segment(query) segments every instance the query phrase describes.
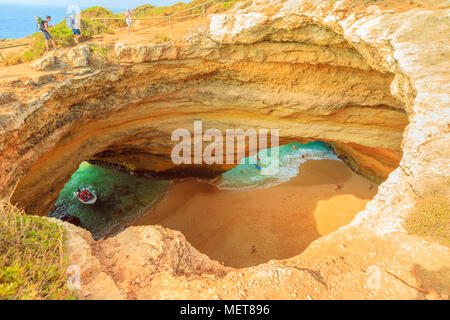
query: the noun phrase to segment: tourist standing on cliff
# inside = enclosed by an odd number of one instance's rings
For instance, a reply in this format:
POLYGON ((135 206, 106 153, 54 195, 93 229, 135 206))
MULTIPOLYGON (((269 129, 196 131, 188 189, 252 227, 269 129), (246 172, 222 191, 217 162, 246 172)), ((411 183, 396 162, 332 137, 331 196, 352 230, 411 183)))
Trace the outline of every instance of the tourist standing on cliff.
POLYGON ((50 28, 48 24, 51 20, 51 16, 47 16, 45 20, 42 20, 42 28, 41 30, 45 38, 46 42, 46 47, 47 53, 49 50, 49 41, 51 40, 53 47, 56 51, 57 47, 55 41, 49 29, 50 28))
POLYGON ((77 45, 79 43, 79 39, 82 37, 80 23, 80 19, 76 16, 78 15, 73 14, 71 17, 71 27, 73 34, 75 37, 74 39, 77 45))
POLYGON ((127 10, 124 14, 126 21, 126 22, 128 26, 128 33, 131 34, 135 31, 134 30, 132 23, 132 14, 129 8, 127 8, 127 10))

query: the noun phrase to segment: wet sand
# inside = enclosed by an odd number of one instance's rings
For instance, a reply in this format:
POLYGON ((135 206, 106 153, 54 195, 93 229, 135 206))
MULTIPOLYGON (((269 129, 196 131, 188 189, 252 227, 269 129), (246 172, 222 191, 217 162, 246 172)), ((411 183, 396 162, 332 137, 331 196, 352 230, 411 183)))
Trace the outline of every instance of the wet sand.
POLYGON ((245 191, 229 191, 219 190, 213 186, 192 180, 176 183, 168 194, 165 201, 161 202, 151 213, 137 221, 134 225, 151 225, 158 224, 171 229, 181 231, 193 246, 213 259, 223 262, 226 266, 237 267, 247 267, 266 262, 271 259, 282 259, 294 256, 302 252, 313 240, 330 233, 349 223, 358 212, 364 209, 365 205, 373 198, 377 191, 377 185, 352 171, 340 161, 326 160, 312 160, 302 165, 298 176, 290 181, 271 188, 245 191), (338 182, 344 186, 337 190, 338 182))

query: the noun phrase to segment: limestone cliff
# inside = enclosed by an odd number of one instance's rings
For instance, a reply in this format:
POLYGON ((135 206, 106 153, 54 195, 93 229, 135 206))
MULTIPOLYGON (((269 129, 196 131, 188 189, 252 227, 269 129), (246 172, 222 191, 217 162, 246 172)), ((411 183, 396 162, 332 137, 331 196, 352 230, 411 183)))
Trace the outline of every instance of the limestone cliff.
MULTIPOLYGON (((403 12, 384 10, 355 12, 348 1, 339 1, 333 6, 325 2, 291 0, 283 1, 254 1, 251 6, 229 13, 210 17, 210 28, 188 36, 185 42, 156 45, 117 43, 114 47, 115 60, 110 64, 90 64, 90 50, 75 49, 87 58, 70 67, 66 62, 73 51, 47 56, 33 65, 36 69, 50 70, 53 78, 41 86, 12 82, 4 95, 14 92, 15 98, 2 105, 0 117, 0 196, 8 197, 31 213, 40 214, 47 212, 55 200, 58 192, 82 160, 90 159, 119 164, 142 173, 166 172, 175 168, 170 160, 170 133, 177 128, 192 129, 194 119, 202 119, 205 128, 279 128, 282 142, 312 140, 328 141, 350 166, 373 179, 383 182, 376 197, 349 225, 314 243, 300 256, 231 273, 217 266, 214 278, 188 270, 188 276, 156 267, 143 291, 127 291, 132 278, 107 278, 117 289, 117 297, 184 298, 315 298, 423 297, 418 278, 410 270, 420 267, 432 272, 448 268, 448 264, 436 259, 435 253, 449 257, 448 249, 436 244, 428 245, 424 241, 405 234, 402 225, 403 219, 427 185, 448 179, 449 165, 449 110, 447 82, 449 78, 448 9, 413 9, 403 12), (382 269, 385 288, 374 290, 360 285, 373 264, 382 269), (178 290, 161 289, 168 279, 178 290), (295 283, 305 283, 305 290, 298 287, 295 283), (263 290, 271 283, 270 293, 263 290)), ((154 231, 148 226, 147 231, 130 228, 116 238, 118 248, 124 246, 120 239, 154 231)), ((102 251, 86 255, 104 254, 108 249, 97 245, 102 251)), ((138 257, 153 266, 152 258, 138 257)), ((100 295, 84 293, 86 297, 107 297, 100 295)), ((213 168, 215 174, 225 168, 213 168)), ((117 248, 121 258, 127 255, 117 248)))
MULTIPOLYGON (((19 181, 12 200, 21 204, 30 212, 46 213, 56 198, 58 191, 83 160, 94 159, 122 165, 141 173, 166 171, 175 168, 170 159, 170 152, 175 143, 170 141, 171 132, 178 128, 192 129, 194 119, 202 119, 204 129, 249 128, 280 129, 281 142, 319 140, 330 142, 354 168, 378 181, 384 180, 397 165, 401 155, 401 144, 403 131, 408 122, 408 99, 412 99, 413 90, 405 92, 407 99, 391 93, 390 85, 401 81, 401 72, 371 63, 373 58, 344 37, 341 30, 318 22, 308 15, 265 16, 259 13, 238 13, 224 25, 223 16, 212 16, 210 32, 201 32, 187 42, 157 45, 117 43, 114 48, 117 57, 111 64, 88 68, 90 51, 88 45, 61 53, 51 54, 34 63, 34 67, 41 70, 54 69, 53 74, 57 79, 38 94, 39 98, 31 101, 25 99, 38 90, 26 86, 26 96, 3 107, 2 135, 2 195, 8 196, 19 181), (76 67, 86 73, 79 75, 67 71, 67 67, 76 67)), ((221 168, 202 167, 216 176, 221 168)))

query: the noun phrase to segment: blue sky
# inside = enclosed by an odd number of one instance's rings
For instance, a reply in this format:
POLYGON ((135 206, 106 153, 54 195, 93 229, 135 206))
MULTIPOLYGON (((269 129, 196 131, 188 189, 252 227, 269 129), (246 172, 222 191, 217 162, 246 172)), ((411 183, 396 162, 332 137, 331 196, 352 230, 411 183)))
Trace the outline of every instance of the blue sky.
MULTIPOLYGON (((178 2, 181 2, 181 0, 40 0, 39 3, 41 5, 52 5, 67 6, 73 4, 79 5, 80 7, 84 7, 101 6, 109 8, 121 8, 125 6, 132 8, 144 4, 152 4, 156 6, 164 6, 171 5, 178 2)), ((36 0, 0 0, 0 4, 10 3, 13 4, 22 4, 37 5, 36 0)), ((188 2, 191 0, 186 0, 182 2, 188 2)))

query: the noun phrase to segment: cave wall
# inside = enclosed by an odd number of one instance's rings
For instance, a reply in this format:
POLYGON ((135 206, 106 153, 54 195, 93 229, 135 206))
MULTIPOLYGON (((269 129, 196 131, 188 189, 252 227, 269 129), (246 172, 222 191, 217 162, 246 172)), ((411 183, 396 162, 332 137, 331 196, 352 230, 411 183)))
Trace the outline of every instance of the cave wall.
MULTIPOLYGON (((443 0, 419 1, 423 4, 443 2, 442 9, 418 9, 397 13, 390 10, 368 13, 352 11, 350 7, 356 1, 337 1, 328 9, 326 1, 304 0, 256 1, 248 10, 270 9, 273 3, 281 6, 273 16, 251 12, 220 15, 214 23, 210 37, 215 43, 208 42, 179 51, 171 46, 141 46, 119 45, 117 51, 122 62, 130 64, 71 79, 71 88, 63 84, 47 95, 42 94, 41 101, 3 106, 0 113, 1 191, 3 197, 10 195, 16 182, 35 181, 40 184, 47 179, 57 185, 54 174, 70 175, 78 160, 111 149, 114 153, 125 141, 137 141, 120 134, 116 139, 101 140, 99 132, 109 127, 103 118, 144 102, 145 97, 169 95, 176 91, 169 80, 159 87, 154 80, 146 81, 144 77, 155 78, 160 76, 191 83, 218 72, 209 61, 193 57, 205 63, 177 71, 193 76, 183 78, 169 72, 170 66, 179 64, 177 58, 183 52, 199 56, 215 51, 216 46, 251 44, 251 38, 268 39, 271 29, 297 30, 301 23, 314 21, 330 31, 320 33, 324 40, 334 33, 343 35, 350 45, 343 46, 355 48, 373 70, 394 76, 390 85, 390 93, 402 102, 409 120, 400 142, 380 129, 374 140, 343 141, 344 131, 357 138, 355 131, 345 131, 349 123, 342 119, 339 139, 330 142, 343 156, 348 155, 347 163, 358 170, 367 169, 367 174, 384 172, 382 166, 392 167, 402 157, 398 166, 379 187, 377 195, 349 225, 315 241, 299 256, 238 270, 228 270, 194 250, 180 233, 156 226, 134 227, 104 241, 94 242, 89 233, 69 224, 64 224, 68 231, 67 249, 71 263, 81 266, 82 284, 79 297, 85 299, 287 299, 448 299, 448 293, 442 286, 448 273, 450 252, 448 246, 407 233, 403 227, 405 218, 429 186, 442 186, 442 180, 448 184, 450 152, 448 82, 449 76, 449 9, 443 0), (38 164, 47 165, 53 156, 57 159, 54 171, 39 178, 38 164), (80 141, 79 155, 63 148, 64 142, 80 141), (130 68, 142 72, 141 76, 131 77, 130 68), (379 273, 381 286, 375 285, 374 276, 379 273), (130 87, 118 82, 120 78, 129 80, 130 87), (165 59, 166 69, 155 69, 165 59), (200 65, 210 71, 201 76, 200 65), (369 158, 370 166, 358 157, 369 158), (26 137, 14 135, 17 129, 26 137), (197 49, 206 45, 202 54, 197 49), (72 105, 71 113, 65 110, 72 105), (142 86, 134 86, 139 80, 142 86)), ((124 118, 119 131, 132 124, 132 118, 124 118)), ((283 110, 284 104, 274 104, 274 110, 283 110)), ((359 127, 366 129, 380 127, 364 124, 359 127)), ((189 91, 182 99, 191 98, 194 91, 189 91)), ((267 97, 265 88, 256 95, 267 97)), ((369 108, 363 108, 361 119, 369 108)), ((234 121, 221 117, 228 124, 234 121)), ((306 39, 296 33, 296 39, 306 39)), ((161 129, 153 126, 149 131, 161 129)), ((390 121, 396 117, 386 116, 390 121)), ((220 97, 227 93, 221 90, 220 97)), ((276 38, 283 39, 280 33, 276 38)))
MULTIPOLYGON (((398 76, 383 68, 373 69, 360 52, 366 48, 357 48, 346 40, 343 35, 308 19, 292 21, 288 28, 277 21, 238 34, 238 38, 228 38, 231 33, 199 35, 196 41, 179 46, 174 44, 152 45, 115 45, 116 60, 113 64, 92 68, 89 74, 65 78, 33 101, 18 101, 8 108, 22 111, 9 114, 9 121, 0 133, 1 149, 0 180, 2 197, 8 197, 31 213, 44 214, 51 208, 61 188, 82 161, 92 159, 119 165, 144 173, 168 171, 174 168, 169 156, 174 143, 170 141, 171 132, 178 128, 192 129, 194 120, 203 120, 203 129, 254 128, 280 129, 280 139, 285 142, 319 140, 330 142, 338 153, 352 168, 376 181, 383 181, 397 165, 401 157, 401 145, 403 132, 408 122, 407 110, 404 101, 392 95, 390 86, 398 81, 398 76)), ((231 167, 218 166, 215 170, 219 172, 231 167)))

